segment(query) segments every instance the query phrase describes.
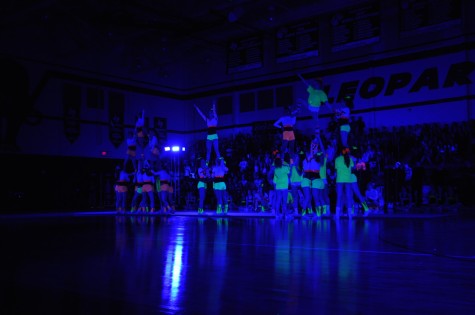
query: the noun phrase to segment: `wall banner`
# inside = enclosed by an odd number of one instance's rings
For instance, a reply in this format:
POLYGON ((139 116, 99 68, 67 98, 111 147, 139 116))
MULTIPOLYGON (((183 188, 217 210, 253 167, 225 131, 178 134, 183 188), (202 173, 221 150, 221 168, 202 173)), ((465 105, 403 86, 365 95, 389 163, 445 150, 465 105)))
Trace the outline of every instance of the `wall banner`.
POLYGON ((125 139, 124 132, 124 117, 125 99, 123 94, 115 92, 109 92, 109 138, 112 144, 117 148, 123 143, 125 139))
POLYGON ((63 105, 64 127, 64 132, 66 137, 70 143, 74 143, 79 137, 80 133, 80 119, 81 97, 81 87, 71 84, 64 84, 63 89, 63 105))
POLYGON ((166 141, 167 137, 167 118, 161 117, 154 117, 154 128, 157 134, 157 136, 158 140, 163 141, 161 142, 166 141))

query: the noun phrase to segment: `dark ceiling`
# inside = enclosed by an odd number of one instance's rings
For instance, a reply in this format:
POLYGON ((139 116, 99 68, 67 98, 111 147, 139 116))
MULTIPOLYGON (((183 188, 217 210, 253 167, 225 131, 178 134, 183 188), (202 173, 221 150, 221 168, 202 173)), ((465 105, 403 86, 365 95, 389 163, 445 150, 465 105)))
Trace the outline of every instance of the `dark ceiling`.
POLYGON ((204 55, 210 58, 223 58, 230 39, 257 34, 269 37, 279 26, 354 4, 359 1, 327 0, 201 0, 197 1, 187 0, 84 0, 80 1, 60 0, 11 0, 0 3, 0 32, 1 44, 0 53, 17 56, 40 62, 106 73, 120 69, 116 74, 148 72, 152 70, 156 72, 165 67, 172 68, 178 63, 204 55))

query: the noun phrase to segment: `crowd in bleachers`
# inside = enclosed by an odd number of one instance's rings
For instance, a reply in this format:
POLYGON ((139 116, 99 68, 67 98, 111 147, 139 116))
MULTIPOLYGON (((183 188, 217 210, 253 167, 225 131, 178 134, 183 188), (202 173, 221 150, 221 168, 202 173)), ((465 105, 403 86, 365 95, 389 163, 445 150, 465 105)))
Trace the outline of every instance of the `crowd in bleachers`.
MULTIPOLYGON (((357 170, 358 184, 361 191, 367 196, 367 200, 373 210, 383 212, 391 211, 393 207, 405 208, 427 204, 447 205, 460 203, 465 199, 463 181, 470 181, 470 173, 461 170, 472 170, 475 162, 472 154, 475 131, 475 121, 470 121, 447 123, 433 123, 394 127, 366 128, 362 117, 357 117, 350 122, 351 130, 349 141, 352 154, 363 167, 357 170), (463 176, 462 181, 457 181, 458 176, 463 176)), ((273 153, 281 147, 281 133, 277 130, 267 132, 239 133, 228 138, 220 137, 220 148, 229 169, 226 180, 230 208, 236 210, 255 211, 270 210, 273 191, 272 180, 269 175, 274 159, 273 153)), ((192 170, 190 177, 186 176, 181 186, 183 203, 193 206, 189 201, 195 199, 196 190, 191 177, 197 167, 196 158, 205 156, 204 143, 198 141, 192 145, 191 153, 185 160, 186 167, 192 170)), ((334 172, 332 165, 337 149, 337 132, 338 126, 335 121, 331 121, 320 134, 329 156, 329 186, 334 188, 334 172)), ((308 147, 314 135, 305 135, 296 130, 296 152, 303 151, 308 147)), ((208 193, 208 208, 213 208, 213 193, 208 193)))

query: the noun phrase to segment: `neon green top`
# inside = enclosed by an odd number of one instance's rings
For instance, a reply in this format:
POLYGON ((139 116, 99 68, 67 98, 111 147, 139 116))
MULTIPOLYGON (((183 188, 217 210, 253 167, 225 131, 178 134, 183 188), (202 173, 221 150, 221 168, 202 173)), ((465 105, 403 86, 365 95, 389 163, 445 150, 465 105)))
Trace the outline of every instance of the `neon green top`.
POLYGON ((298 173, 297 168, 294 164, 291 169, 291 174, 290 179, 291 183, 297 183, 295 184, 301 183, 303 176, 303 175, 298 173))
POLYGON ((326 94, 323 90, 313 88, 312 86, 308 86, 307 91, 309 95, 308 98, 308 104, 313 107, 320 107, 322 103, 328 102, 328 98, 326 94))
POLYGON ((288 166, 284 165, 281 167, 276 167, 274 170, 274 176, 273 180, 276 185, 276 189, 288 189, 289 180, 289 176, 290 170, 288 166))
POLYGON ((344 156, 340 154, 335 160, 335 167, 337 176, 336 177, 336 182, 339 183, 351 183, 352 181, 352 177, 351 168, 354 167, 354 162, 352 158, 350 156, 350 167, 347 167, 344 160, 344 156))

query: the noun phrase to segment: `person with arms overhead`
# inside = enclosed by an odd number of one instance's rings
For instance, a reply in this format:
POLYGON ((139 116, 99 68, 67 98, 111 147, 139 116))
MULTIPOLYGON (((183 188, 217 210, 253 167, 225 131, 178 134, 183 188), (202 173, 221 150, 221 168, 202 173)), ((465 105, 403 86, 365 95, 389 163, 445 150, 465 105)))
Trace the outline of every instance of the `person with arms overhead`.
POLYGON ((207 125, 208 131, 207 139, 206 144, 206 163, 209 164, 211 154, 211 150, 214 149, 217 159, 221 158, 219 150, 217 130, 218 119, 216 111, 216 104, 214 101, 212 107, 209 113, 207 118, 203 113, 196 104, 194 105, 196 109, 207 125))
POLYGON ((328 103, 328 99, 327 95, 323 89, 323 81, 319 78, 315 80, 308 80, 304 79, 302 75, 298 74, 298 75, 302 82, 307 88, 308 96, 307 102, 309 111, 311 112, 316 122, 316 129, 319 129, 319 113, 321 105, 325 105, 330 106, 328 103))

